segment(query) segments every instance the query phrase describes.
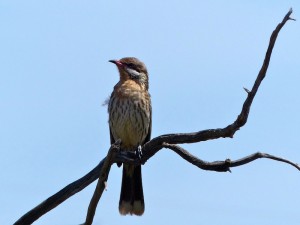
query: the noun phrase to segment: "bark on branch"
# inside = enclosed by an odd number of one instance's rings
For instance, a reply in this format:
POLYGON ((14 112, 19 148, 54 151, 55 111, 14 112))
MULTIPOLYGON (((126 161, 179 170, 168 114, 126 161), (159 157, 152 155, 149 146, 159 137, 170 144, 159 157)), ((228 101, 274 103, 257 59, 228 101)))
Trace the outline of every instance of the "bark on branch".
POLYGON ((279 161, 290 164, 300 170, 299 165, 288 160, 264 153, 258 153, 236 160, 232 161, 228 159, 224 161, 206 162, 192 155, 177 144, 200 142, 220 138, 232 138, 236 131, 246 124, 252 103, 259 87, 266 74, 269 64, 273 48, 277 37, 281 29, 288 20, 294 20, 289 16, 293 13, 291 8, 281 22, 277 26, 271 35, 268 47, 263 64, 258 74, 254 84, 251 90, 245 89, 247 93, 247 97, 244 103, 241 111, 236 120, 231 124, 224 128, 210 129, 192 133, 166 134, 154 138, 142 147, 142 159, 137 159, 135 154, 120 152, 117 153, 119 142, 111 146, 107 157, 102 160, 96 167, 83 177, 68 185, 64 188, 44 201, 21 217, 14 225, 24 225, 31 224, 39 218, 54 208, 73 195, 79 192, 97 179, 99 179, 95 192, 90 204, 85 224, 91 224, 93 219, 97 204, 105 187, 105 182, 107 179, 111 165, 115 162, 123 162, 137 164, 143 164, 161 149, 166 148, 170 149, 178 154, 184 159, 201 169, 222 172, 230 171, 230 168, 240 166, 251 162, 260 158, 266 158, 279 161))
POLYGON ((110 170, 111 166, 114 162, 115 155, 119 152, 121 141, 117 140, 115 144, 111 145, 100 172, 100 175, 92 198, 89 205, 85 223, 83 224, 86 225, 91 225, 95 214, 97 205, 99 201, 106 186, 106 184, 110 170))
POLYGON ((228 159, 221 161, 207 162, 200 159, 194 156, 187 151, 181 147, 177 145, 168 144, 164 144, 164 147, 172 150, 182 157, 182 158, 201 169, 219 172, 231 172, 230 168, 240 166, 261 158, 265 158, 274 160, 286 163, 291 165, 300 171, 300 166, 297 164, 285 159, 265 153, 258 152, 237 160, 231 161, 233 160, 228 159))

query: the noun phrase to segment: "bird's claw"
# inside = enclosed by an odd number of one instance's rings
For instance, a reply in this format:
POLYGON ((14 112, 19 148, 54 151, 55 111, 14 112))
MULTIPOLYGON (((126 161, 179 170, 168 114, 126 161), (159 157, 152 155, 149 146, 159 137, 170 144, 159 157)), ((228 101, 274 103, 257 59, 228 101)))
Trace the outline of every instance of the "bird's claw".
POLYGON ((143 156, 142 152, 142 148, 141 145, 139 145, 136 152, 136 155, 140 162, 142 160, 142 156, 143 156))

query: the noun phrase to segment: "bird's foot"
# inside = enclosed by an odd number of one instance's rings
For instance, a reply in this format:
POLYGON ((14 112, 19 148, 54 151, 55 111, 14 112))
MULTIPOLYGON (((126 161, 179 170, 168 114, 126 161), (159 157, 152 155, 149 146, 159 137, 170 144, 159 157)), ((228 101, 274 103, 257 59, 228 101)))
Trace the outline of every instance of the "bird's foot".
POLYGON ((136 151, 136 155, 139 161, 141 162, 143 154, 142 153, 142 147, 143 146, 139 145, 136 151))

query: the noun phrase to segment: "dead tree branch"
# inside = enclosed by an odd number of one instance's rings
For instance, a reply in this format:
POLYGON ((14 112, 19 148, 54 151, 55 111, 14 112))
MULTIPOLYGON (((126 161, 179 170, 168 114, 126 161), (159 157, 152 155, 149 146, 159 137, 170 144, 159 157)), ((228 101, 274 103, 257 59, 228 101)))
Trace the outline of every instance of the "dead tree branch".
POLYGON ((68 185, 64 188, 44 201, 21 217, 14 225, 24 225, 31 224, 39 218, 54 208, 73 195, 79 192, 94 181, 99 178, 96 190, 90 204, 85 224, 91 224, 93 219, 97 204, 105 187, 105 182, 108 176, 110 168, 113 162, 121 162, 137 164, 143 164, 154 155, 162 148, 167 148, 172 150, 178 154, 184 159, 201 169, 222 172, 230 171, 230 168, 240 166, 260 158, 266 158, 279 161, 290 164, 300 170, 299 165, 290 161, 264 153, 258 153, 233 161, 229 160, 212 162, 206 162, 192 155, 176 144, 193 143, 222 138, 232 138, 236 131, 246 124, 250 110, 251 105, 259 87, 266 74, 269 64, 273 48, 279 33, 282 28, 288 20, 294 20, 289 16, 293 13, 291 8, 281 22, 277 26, 271 35, 268 47, 263 64, 258 74, 254 84, 251 90, 245 89, 247 93, 247 97, 244 103, 241 111, 236 120, 231 124, 224 128, 210 129, 192 133, 183 133, 162 135, 152 139, 142 147, 142 151, 143 155, 141 159, 137 159, 135 154, 121 152, 114 154, 118 144, 111 146, 107 157, 102 160, 96 167, 83 177, 68 185))
POLYGON ((172 134, 162 135, 153 139, 147 143, 143 147, 143 153, 146 158, 150 158, 158 151, 162 148, 162 143, 176 144, 180 144, 200 142, 214 139, 223 138, 233 138, 235 132, 241 128, 247 121, 250 110, 251 105, 259 87, 262 81, 265 77, 269 64, 273 48, 275 44, 278 35, 280 31, 287 21, 291 19, 290 16, 292 13, 292 9, 290 9, 283 19, 281 23, 278 24, 276 28, 272 33, 270 39, 269 44, 262 67, 261 67, 251 91, 246 91, 248 96, 244 102, 241 112, 233 123, 224 128, 203 130, 198 132, 192 133, 172 134))
POLYGON ((103 192, 106 187, 106 184, 110 170, 112 164, 115 157, 115 155, 119 150, 121 141, 119 139, 115 144, 111 145, 111 146, 106 157, 103 165, 101 169, 99 178, 92 198, 89 205, 85 223, 83 224, 86 225, 91 225, 95 214, 97 205, 101 197, 103 192))
POLYGON ((239 166, 244 165, 253 161, 261 158, 265 158, 274 160, 286 163, 291 165, 300 171, 300 166, 297 164, 288 160, 275 156, 265 153, 258 152, 237 160, 232 161, 229 159, 222 161, 207 162, 200 159, 189 153, 188 151, 177 145, 167 144, 163 144, 164 147, 172 150, 175 152, 184 159, 194 165, 201 169, 219 172, 231 172, 230 168, 239 166))

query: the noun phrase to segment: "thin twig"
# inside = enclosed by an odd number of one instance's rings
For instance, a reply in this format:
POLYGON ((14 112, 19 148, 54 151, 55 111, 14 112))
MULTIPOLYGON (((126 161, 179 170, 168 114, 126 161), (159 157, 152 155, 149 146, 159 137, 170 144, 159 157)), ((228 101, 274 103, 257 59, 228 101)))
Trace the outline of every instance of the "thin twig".
POLYGON ((83 224, 86 225, 91 225, 95 214, 97 205, 101 197, 103 192, 106 187, 106 184, 110 170, 112 164, 114 160, 113 160, 117 151, 119 151, 121 141, 119 140, 118 140, 111 146, 106 157, 106 159, 101 169, 99 178, 92 198, 89 205, 85 223, 83 224))
POLYGON ((258 152, 253 154, 238 160, 232 161, 230 163, 230 167, 235 167, 243 165, 253 161, 260 158, 264 158, 271 159, 277 161, 278 161, 289 164, 294 167, 300 171, 300 168, 299 164, 292 162, 286 159, 271 155, 267 153, 264 153, 258 152))

